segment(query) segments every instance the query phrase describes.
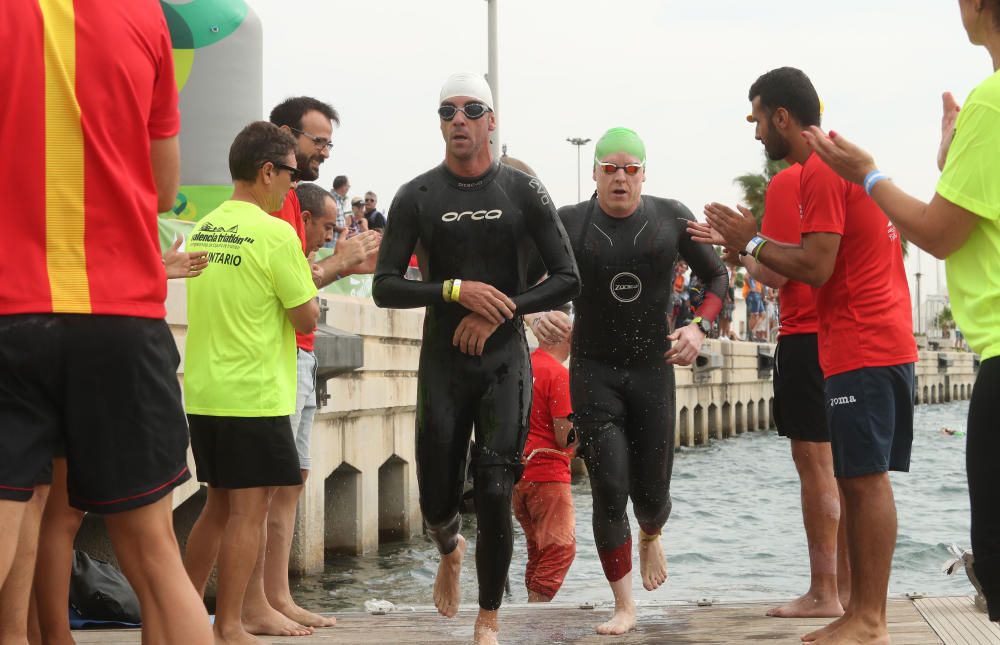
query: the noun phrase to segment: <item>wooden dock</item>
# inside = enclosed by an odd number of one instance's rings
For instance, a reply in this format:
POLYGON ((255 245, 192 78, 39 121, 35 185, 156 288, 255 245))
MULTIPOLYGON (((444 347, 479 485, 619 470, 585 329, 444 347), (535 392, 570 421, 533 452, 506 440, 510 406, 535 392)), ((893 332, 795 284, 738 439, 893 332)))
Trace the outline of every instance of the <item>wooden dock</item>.
MULTIPOLYGON (((720 644, 799 643, 799 636, 826 624, 824 619, 778 619, 764 617, 764 611, 775 603, 733 603, 703 607, 690 604, 660 603, 640 605, 639 628, 630 634, 616 637, 596 635, 593 627, 610 614, 610 607, 584 608, 559 602, 546 605, 507 605, 502 609, 503 627, 501 643, 510 645, 561 644, 618 645, 674 643, 681 644, 720 644)), ((338 625, 306 637, 268 638, 267 642, 285 645, 308 645, 314 643, 354 645, 382 644, 397 645, 456 645, 470 642, 476 609, 470 607, 451 620, 440 618, 433 608, 403 608, 379 617, 359 612, 337 612, 338 625)), ((891 599, 887 615, 893 645, 1000 645, 1000 628, 975 608, 970 597, 891 599)), ((113 644, 139 643, 139 633, 133 630, 75 632, 77 642, 113 644)))

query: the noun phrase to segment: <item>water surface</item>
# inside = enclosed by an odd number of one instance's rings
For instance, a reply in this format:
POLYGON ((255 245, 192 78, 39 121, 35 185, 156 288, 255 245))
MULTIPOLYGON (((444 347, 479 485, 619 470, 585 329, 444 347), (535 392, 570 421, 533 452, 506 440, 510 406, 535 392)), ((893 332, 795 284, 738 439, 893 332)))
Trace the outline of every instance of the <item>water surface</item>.
MULTIPOLYGON (((677 453, 672 482, 673 512, 663 533, 671 578, 655 592, 644 592, 637 574, 633 576, 637 600, 691 600, 740 601, 791 598, 806 591, 809 572, 799 499, 799 484, 786 440, 771 431, 746 434, 677 453)), ((965 431, 968 401, 917 406, 911 472, 892 474, 899 519, 898 538, 889 590, 893 596, 913 592, 935 595, 971 594, 971 586, 963 573, 949 577, 940 572, 951 542, 968 547, 970 518, 965 468, 965 437, 942 436, 941 426, 965 431)), ((385 599, 402 606, 432 604, 432 586, 439 556, 430 541, 419 535, 407 542, 382 545, 378 552, 362 556, 330 556, 324 574, 300 579, 292 589, 298 601, 315 610, 361 609, 365 599, 385 599)), ((577 523, 577 556, 557 597, 558 601, 601 602, 611 598, 593 542, 589 483, 585 477, 572 483, 577 523)), ((523 576, 526 559, 523 533, 515 520, 514 554, 510 572, 510 602, 527 602, 523 576)), ((462 572, 464 602, 476 603, 474 516, 466 515, 463 531, 470 545, 462 572)), ((634 534, 638 529, 630 512, 634 534)))

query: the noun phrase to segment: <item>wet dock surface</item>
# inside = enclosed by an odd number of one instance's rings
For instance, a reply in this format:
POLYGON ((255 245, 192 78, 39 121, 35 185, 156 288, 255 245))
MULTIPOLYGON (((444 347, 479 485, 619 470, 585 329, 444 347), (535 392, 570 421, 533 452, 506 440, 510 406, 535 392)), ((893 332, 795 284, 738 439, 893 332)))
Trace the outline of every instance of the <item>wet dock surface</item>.
MULTIPOLYGON (((622 636, 599 636, 593 629, 610 615, 610 607, 584 608, 559 602, 546 605, 507 605, 502 610, 501 644, 546 644, 626 645, 662 643, 799 643, 799 636, 827 624, 827 619, 778 619, 765 617, 764 612, 775 603, 726 603, 703 607, 691 604, 655 603, 640 605, 638 630, 622 636)), ((448 645, 470 643, 476 611, 474 607, 464 608, 454 620, 442 619, 431 606, 401 609, 382 615, 353 612, 337 612, 338 625, 306 637, 278 637, 264 638, 269 643, 308 645, 312 643, 416 645, 448 645)), ((1000 629, 975 609, 970 597, 891 599, 887 609, 893 645, 994 645, 1000 642, 1000 629)), ((134 630, 74 632, 78 643, 139 643, 139 632, 134 630)))

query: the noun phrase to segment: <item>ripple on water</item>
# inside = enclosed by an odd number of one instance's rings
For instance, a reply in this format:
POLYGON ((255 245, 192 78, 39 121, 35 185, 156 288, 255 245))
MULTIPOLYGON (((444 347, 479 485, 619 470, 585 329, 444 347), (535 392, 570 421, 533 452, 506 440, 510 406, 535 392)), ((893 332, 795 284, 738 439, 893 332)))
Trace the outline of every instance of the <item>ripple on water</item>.
MULTIPOLYGON (((807 588, 809 571, 799 503, 799 486, 787 441, 770 431, 748 433, 693 449, 684 448, 676 454, 671 490, 674 507, 663 537, 670 567, 669 582, 654 592, 644 592, 637 575, 633 577, 637 600, 762 600, 797 596, 807 588)), ((916 407, 911 473, 892 473, 899 523, 898 539, 889 593, 919 592, 940 595, 966 594, 972 589, 963 573, 947 577, 940 571, 951 543, 969 546, 969 505, 965 474, 965 437, 942 436, 940 427, 965 428, 968 402, 916 407)), ((312 608, 326 610, 360 608, 366 598, 383 598, 400 605, 430 604, 437 565, 437 550, 422 536, 408 542, 382 545, 377 553, 361 556, 329 555, 325 574, 299 579, 294 590, 297 599, 312 608)), ((573 483, 577 528, 577 557, 557 598, 566 601, 607 601, 610 596, 596 552, 591 527, 590 483, 585 479, 573 483)), ((511 601, 526 602, 523 575, 526 558, 523 534, 515 521, 513 562, 510 569, 511 601)), ((471 545, 463 565, 463 603, 476 603, 474 555, 475 517, 466 515, 463 532, 471 545)))

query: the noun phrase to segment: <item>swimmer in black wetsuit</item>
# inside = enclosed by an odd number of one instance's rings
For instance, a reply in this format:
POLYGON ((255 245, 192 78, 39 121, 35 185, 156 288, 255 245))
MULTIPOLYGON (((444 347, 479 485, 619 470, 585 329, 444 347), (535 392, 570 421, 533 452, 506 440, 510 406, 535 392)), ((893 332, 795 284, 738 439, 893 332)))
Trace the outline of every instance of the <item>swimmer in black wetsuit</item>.
POLYGON ((433 593, 438 611, 449 618, 457 613, 460 596, 458 580, 465 547, 459 511, 472 426, 479 452, 475 475, 475 503, 478 523, 476 556, 480 610, 475 629, 476 644, 497 642, 497 617, 512 552, 511 492, 521 471, 520 458, 527 432, 531 401, 530 360, 520 315, 552 308, 571 300, 579 291, 579 278, 570 245, 549 197, 538 180, 491 159, 488 134, 495 127, 490 90, 481 77, 469 73, 452 76, 442 89, 439 113, 446 146, 445 162, 401 187, 392 203, 374 279, 373 296, 379 307, 427 307, 419 368, 416 431, 416 455, 421 507, 427 528, 442 556, 433 593), (548 270, 548 278, 530 289, 526 287, 526 261, 536 248, 548 270), (424 282, 402 278, 416 246, 424 282))
POLYGON ((598 191, 590 200, 558 210, 578 260, 583 289, 573 303, 576 314, 571 355, 571 393, 574 419, 592 486, 594 535, 602 565, 615 597, 615 614, 596 629, 601 634, 621 634, 635 628, 635 606, 631 593, 631 533, 626 512, 629 496, 640 528, 640 571, 646 590, 658 588, 667 578, 666 562, 659 536, 671 509, 669 490, 673 458, 675 413, 673 364, 688 365, 697 357, 706 332, 720 311, 728 282, 728 272, 711 248, 692 241, 685 227, 694 218, 688 209, 678 201, 640 195, 645 173, 645 147, 633 131, 615 127, 597 142, 594 171, 598 191), (676 260, 682 256, 706 285, 705 297, 692 323, 670 334, 667 321, 676 260))

